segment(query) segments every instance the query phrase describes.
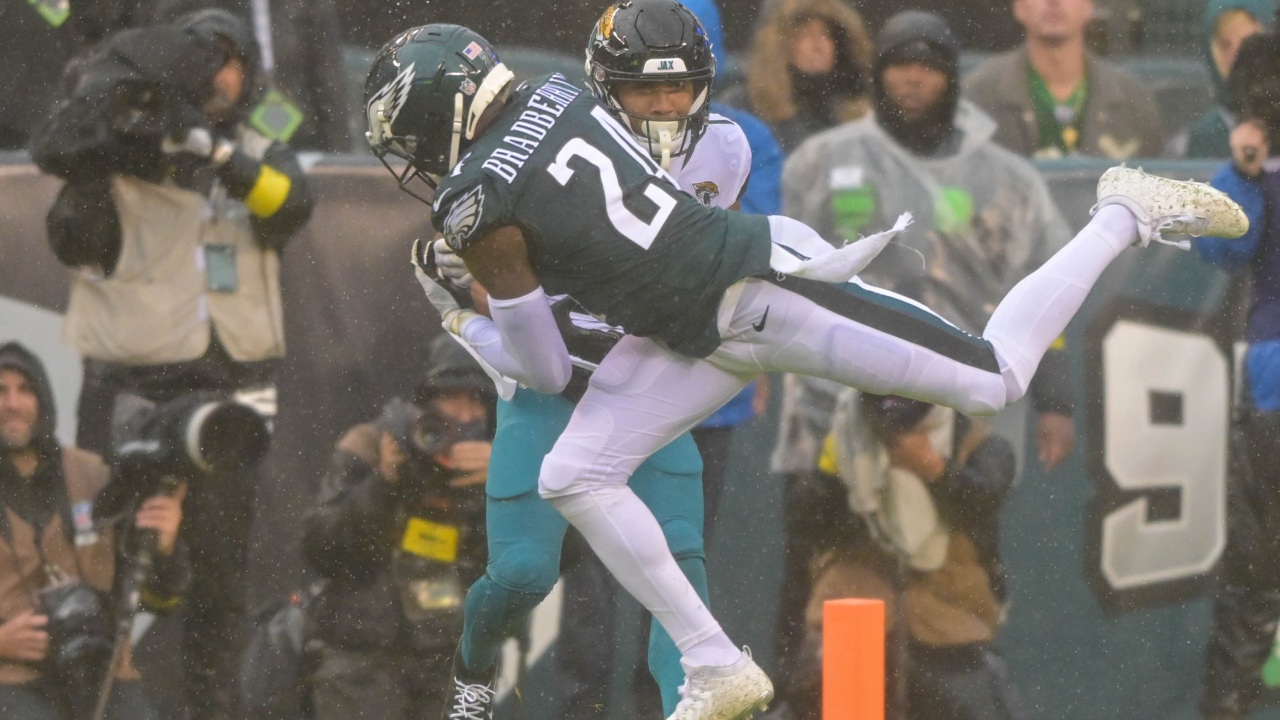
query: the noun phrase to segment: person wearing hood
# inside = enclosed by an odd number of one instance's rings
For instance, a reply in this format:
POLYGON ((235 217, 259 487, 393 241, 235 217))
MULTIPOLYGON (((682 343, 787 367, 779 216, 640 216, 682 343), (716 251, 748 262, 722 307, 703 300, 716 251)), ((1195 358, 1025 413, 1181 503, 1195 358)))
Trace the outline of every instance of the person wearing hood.
MULTIPOLYGON (((259 50, 250 27, 226 11, 212 9, 195 12, 174 23, 126 31, 109 39, 97 52, 67 69, 67 93, 32 145, 33 160, 43 170, 66 180, 46 218, 54 255, 73 270, 63 337, 84 359, 84 383, 79 404, 78 445, 102 453, 111 445, 109 431, 119 396, 127 392, 158 403, 201 390, 229 396, 250 391, 267 414, 275 413, 273 376, 285 351, 279 253, 309 218, 313 202, 305 176, 291 148, 268 140, 243 122, 254 103, 259 50)), ((254 493, 215 493, 220 483, 201 483, 187 500, 195 589, 184 617, 189 701, 201 712, 237 717, 233 685, 245 612, 244 581, 254 493)))
POLYGON ((446 333, 432 341, 427 365, 409 400, 392 399, 377 419, 351 427, 336 444, 331 472, 324 480, 316 507, 304 520, 303 550, 308 561, 328 582, 310 608, 318 637, 325 645, 311 682, 315 720, 346 720, 360 716, 388 720, 435 720, 450 712, 440 678, 448 674, 463 620, 462 603, 466 588, 485 572, 484 500, 495 421, 493 383, 464 347, 446 333))
MULTIPOLYGON (((1044 181, 1030 163, 995 143, 996 123, 974 105, 959 98, 959 45, 946 22, 932 13, 908 11, 891 18, 880 36, 873 86, 875 110, 871 117, 826 131, 805 142, 787 159, 783 178, 784 214, 807 224, 836 245, 851 241, 909 211, 915 223, 861 274, 867 281, 928 305, 962 329, 981 332, 1000 297, 1068 241, 1072 234, 1052 201, 1044 181)), ((785 588, 777 639, 784 657, 796 638, 803 609, 808 563, 823 531, 812 519, 827 514, 822 506, 831 495, 812 480, 821 444, 829 429, 839 385, 808 377, 784 377, 783 411, 772 471, 788 476, 784 497, 788 537, 785 588)), ((1032 405, 1037 414, 1037 455, 1046 470, 1059 465, 1074 446, 1073 399, 1063 350, 1051 349, 1031 386, 1032 405)))
POLYGON ((842 0, 784 0, 773 5, 767 20, 756 33, 747 72, 747 98, 724 97, 723 102, 748 108, 769 125, 784 151, 790 152, 808 137, 826 128, 861 118, 867 111, 866 95, 872 56, 872 44, 864 22, 855 9, 842 0))
POLYGON ((1270 30, 1275 10, 1275 0, 1210 0, 1202 16, 1202 25, 1205 42, 1204 51, 1209 74, 1213 82, 1216 104, 1194 123, 1170 141, 1170 154, 1177 157, 1196 158, 1225 158, 1231 156, 1230 133, 1237 125, 1236 112, 1232 110, 1227 81, 1241 46, 1248 37, 1270 30))
MULTIPOLYGON (((98 455, 81 449, 61 446, 54 434, 56 423, 52 387, 40 360, 16 341, 0 345, 0 512, 0 552, 9 560, 0 565, 0 718, 31 720, 66 720, 89 716, 97 699, 98 688, 69 683, 58 664, 50 661, 64 637, 46 613, 39 593, 52 585, 71 582, 87 583, 97 590, 111 593, 117 572, 117 554, 131 534, 117 521, 94 521, 93 500, 111 479, 111 471, 98 455)), ((177 536, 182 516, 181 497, 157 496, 144 501, 134 519, 134 527, 158 532, 158 548, 151 573, 141 595, 144 608, 162 612, 176 607, 189 582, 185 551, 177 536)), ((113 671, 116 682, 106 716, 110 720, 149 720, 158 716, 143 697, 128 646, 113 671)))
POLYGON ((965 81, 965 96, 992 116, 997 123, 996 142, 1025 157, 1054 158, 1077 155, 1103 157, 1116 161, 1139 157, 1158 157, 1164 150, 1163 122, 1152 94, 1141 80, 1086 51, 1085 31, 1094 14, 1094 0, 1012 0, 1013 15, 1026 31, 1026 42, 1020 47, 994 58, 969 74, 965 81))

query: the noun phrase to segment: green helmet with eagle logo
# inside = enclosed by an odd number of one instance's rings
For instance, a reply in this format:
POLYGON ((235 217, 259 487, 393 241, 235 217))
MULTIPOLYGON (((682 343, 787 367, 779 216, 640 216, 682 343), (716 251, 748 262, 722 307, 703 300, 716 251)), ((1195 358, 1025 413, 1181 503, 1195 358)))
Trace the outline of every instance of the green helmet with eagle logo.
POLYGON ((477 124, 485 110, 508 91, 515 76, 500 60, 490 43, 473 31, 460 25, 432 24, 416 27, 399 34, 380 49, 366 79, 364 97, 368 126, 367 139, 375 154, 396 177, 402 189, 426 203, 408 185, 416 177, 433 188, 453 168, 475 139, 477 124), (397 171, 385 160, 388 154, 408 162, 403 171, 397 171))

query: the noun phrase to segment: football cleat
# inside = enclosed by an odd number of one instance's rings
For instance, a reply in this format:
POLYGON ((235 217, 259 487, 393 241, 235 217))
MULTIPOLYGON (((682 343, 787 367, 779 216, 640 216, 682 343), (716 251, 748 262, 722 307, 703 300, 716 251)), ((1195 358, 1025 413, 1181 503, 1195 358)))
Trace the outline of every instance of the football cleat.
POLYGON ((1249 221, 1242 208, 1225 194, 1207 184, 1190 181, 1177 181, 1148 174, 1139 169, 1131 169, 1122 165, 1108 170, 1098 183, 1098 202, 1092 212, 1108 205, 1120 205, 1130 210, 1136 218, 1139 230, 1139 247, 1146 247, 1152 240, 1184 249, 1190 249, 1189 241, 1171 241, 1164 238, 1164 234, 1219 237, 1230 239, 1239 238, 1249 230, 1249 221))
POLYGON ((443 720, 493 720, 493 706, 496 694, 494 676, 496 669, 486 677, 472 677, 466 672, 461 660, 461 644, 454 656, 453 666, 446 691, 446 701, 444 709, 443 720))
POLYGON ((774 694, 772 683, 751 657, 749 649, 745 649, 740 659, 731 665, 722 667, 694 666, 682 660, 687 679, 679 690, 682 699, 668 720, 749 720, 758 712, 765 711, 774 694))

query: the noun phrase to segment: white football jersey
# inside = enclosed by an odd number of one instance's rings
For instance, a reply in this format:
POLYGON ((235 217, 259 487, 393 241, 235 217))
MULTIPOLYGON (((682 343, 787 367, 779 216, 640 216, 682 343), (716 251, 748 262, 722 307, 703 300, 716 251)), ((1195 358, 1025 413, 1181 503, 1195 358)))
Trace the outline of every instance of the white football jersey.
POLYGON ((739 199, 749 178, 752 155, 746 136, 737 124, 721 115, 712 113, 709 118, 707 129, 691 153, 673 158, 669 172, 678 182, 681 188, 705 205, 727 209, 739 199))

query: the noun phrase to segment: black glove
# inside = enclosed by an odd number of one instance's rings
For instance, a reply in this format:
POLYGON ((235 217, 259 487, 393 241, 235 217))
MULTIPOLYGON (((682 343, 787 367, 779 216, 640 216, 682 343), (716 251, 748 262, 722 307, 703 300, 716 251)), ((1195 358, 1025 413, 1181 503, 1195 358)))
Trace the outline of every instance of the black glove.
MULTIPOLYGON (((610 330, 581 328, 573 323, 569 313, 582 310, 577 302, 567 297, 553 304, 552 311, 567 348, 571 356, 598 365, 621 338, 623 334, 610 330)), ((575 403, 579 401, 586 390, 591 376, 591 371, 574 363, 570 381, 560 395, 575 403)))

